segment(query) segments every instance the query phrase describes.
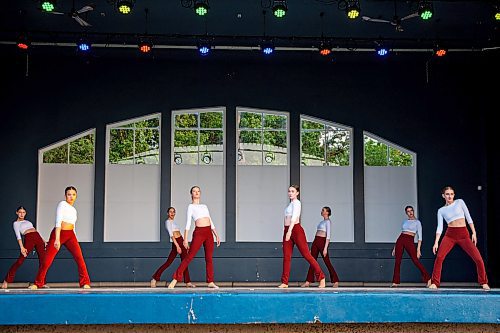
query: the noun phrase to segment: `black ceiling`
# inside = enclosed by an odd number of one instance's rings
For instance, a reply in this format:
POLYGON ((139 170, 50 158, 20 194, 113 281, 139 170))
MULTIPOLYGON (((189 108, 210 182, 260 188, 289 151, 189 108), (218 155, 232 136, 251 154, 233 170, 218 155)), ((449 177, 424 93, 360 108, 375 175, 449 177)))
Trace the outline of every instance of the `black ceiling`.
POLYGON ((359 18, 351 21, 341 9, 344 1, 324 0, 288 0, 288 12, 284 18, 278 19, 271 14, 270 0, 209 0, 210 11, 204 18, 196 15, 193 9, 182 6, 190 0, 136 0, 132 13, 128 15, 122 15, 116 9, 115 0, 58 0, 56 11, 68 13, 75 9, 91 4, 95 9, 80 16, 93 26, 83 27, 69 15, 57 15, 41 12, 39 0, 8 0, 0 13, 0 42, 2 47, 16 41, 19 34, 26 33, 32 41, 33 45, 46 43, 53 47, 74 43, 84 32, 95 45, 118 48, 136 45, 139 37, 148 33, 157 48, 182 47, 195 46, 198 39, 205 36, 217 47, 256 47, 263 36, 273 37, 276 47, 303 48, 317 47, 322 35, 333 43, 333 47, 352 49, 373 48, 380 39, 389 42, 392 48, 424 49, 431 47, 437 40, 450 48, 469 50, 495 49, 499 45, 498 25, 493 16, 495 1, 433 1, 434 15, 428 22, 415 17, 401 22, 402 31, 398 31, 393 24, 364 21, 361 16, 393 21, 394 15, 404 17, 417 11, 418 1, 360 0, 361 14, 359 18))

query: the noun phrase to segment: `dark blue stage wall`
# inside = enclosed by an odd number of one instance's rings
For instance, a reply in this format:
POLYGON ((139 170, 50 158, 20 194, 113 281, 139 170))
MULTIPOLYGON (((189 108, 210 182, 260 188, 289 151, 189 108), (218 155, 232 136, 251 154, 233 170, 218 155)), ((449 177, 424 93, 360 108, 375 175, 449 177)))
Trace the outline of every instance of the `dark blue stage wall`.
MULTIPOLYGON (((11 225, 16 207, 23 204, 29 212, 29 219, 36 220, 38 149, 90 128, 96 128, 94 242, 82 244, 92 281, 147 281, 170 249, 164 229, 159 243, 103 243, 105 131, 106 124, 161 111, 163 122, 161 217, 165 218, 170 199, 170 110, 215 106, 226 106, 228 119, 234 122, 236 105, 289 112, 292 120, 297 122, 301 113, 354 127, 355 243, 336 243, 331 246, 331 256, 342 281, 390 281, 393 267, 392 244, 364 244, 363 164, 362 135, 365 130, 418 153, 417 165, 419 217, 424 223, 423 264, 432 271, 434 257, 431 250, 434 237, 437 210, 443 203, 440 193, 441 186, 451 184, 456 188, 458 198, 464 198, 474 218, 479 238, 478 246, 486 261, 490 280, 498 279, 498 256, 494 250, 499 238, 497 212, 492 208, 499 206, 500 200, 490 184, 498 184, 498 161, 494 142, 499 138, 487 130, 486 111, 497 110, 498 85, 488 86, 485 81, 496 80, 498 69, 494 53, 450 53, 446 59, 431 59, 430 54, 401 54, 385 60, 376 60, 372 54, 340 54, 335 61, 327 61, 316 54, 276 54, 273 59, 264 59, 258 54, 221 52, 202 59, 184 52, 145 58, 135 53, 115 56, 112 50, 99 50, 87 62, 75 56, 34 50, 29 59, 29 76, 26 78, 26 56, 19 54, 3 54, 0 64, 2 86, 0 104, 2 115, 0 137, 2 162, 0 166, 0 274, 4 274, 19 252, 11 225)), ((280 243, 235 243, 235 212, 235 129, 227 128, 227 183, 226 243, 214 251, 216 281, 255 281, 258 266, 260 281, 280 281, 282 255, 280 243)), ((445 262, 443 281, 477 281, 473 262, 459 249, 454 249, 445 262)), ((48 276, 48 282, 77 281, 76 266, 65 249, 57 258, 48 276)), ((17 281, 33 281, 37 260, 32 258, 18 271, 17 281)), ((306 262, 297 255, 292 264, 291 281, 300 281, 305 278, 306 262)), ((201 252, 189 268, 195 281, 205 280, 201 252)), ((403 268, 403 281, 419 281, 418 271, 406 259, 403 268)), ((295 152, 291 156, 291 182, 298 182, 300 157, 295 152)), ((298 143, 298 133, 292 132, 290 137, 298 143)), ((170 279, 172 267, 163 276, 170 279)))

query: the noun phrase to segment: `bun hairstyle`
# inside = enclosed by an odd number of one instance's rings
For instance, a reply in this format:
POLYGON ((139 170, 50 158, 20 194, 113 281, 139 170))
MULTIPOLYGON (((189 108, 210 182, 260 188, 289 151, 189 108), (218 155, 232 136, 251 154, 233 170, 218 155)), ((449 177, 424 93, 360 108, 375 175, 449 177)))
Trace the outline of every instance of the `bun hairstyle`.
POLYGON ((321 208, 328 212, 328 215, 330 218, 331 214, 331 208, 327 206, 323 206, 325 207, 321 208))
POLYGON ((446 186, 442 188, 441 193, 443 194, 446 192, 444 191, 450 190, 454 191, 454 188, 450 186, 446 186))
POLYGON ((77 192, 77 191, 76 187, 72 186, 68 186, 67 188, 66 186, 65 193, 66 195, 68 191, 73 190, 76 192, 77 192))
POLYGON ((192 194, 194 189, 197 188, 201 190, 199 186, 195 185, 196 186, 192 186, 190 190, 190 194, 192 194))
POLYGON ((406 213, 408 209, 412 209, 413 210, 414 209, 413 206, 409 205, 407 206, 406 206, 404 210, 405 212, 406 213))

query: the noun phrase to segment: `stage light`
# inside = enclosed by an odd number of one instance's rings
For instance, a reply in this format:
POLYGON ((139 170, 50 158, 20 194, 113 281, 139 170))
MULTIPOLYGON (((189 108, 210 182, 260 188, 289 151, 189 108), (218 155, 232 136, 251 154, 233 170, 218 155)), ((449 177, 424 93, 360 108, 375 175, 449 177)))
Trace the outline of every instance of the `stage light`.
POLYGON ((418 13, 420 17, 424 20, 426 20, 430 19, 433 15, 433 6, 431 2, 429 1, 420 1, 418 7, 418 13))
POLYGON ((383 57, 388 55, 389 51, 387 48, 383 46, 380 46, 376 48, 376 52, 379 56, 383 57))
POLYGON ((272 41, 267 41, 265 40, 261 42, 260 48, 261 52, 266 55, 269 55, 273 53, 275 49, 274 44, 272 41))
POLYGON ((446 49, 441 47, 437 47, 436 49, 435 47, 434 54, 438 57, 442 57, 446 55, 447 54, 447 50, 446 49))
POLYGON ((346 9, 346 13, 349 19, 355 19, 359 16, 360 12, 360 5, 359 0, 348 0, 347 3, 346 9))
POLYGON ((200 16, 203 16, 207 14, 209 9, 208 0, 195 0, 194 7, 195 13, 200 16))
POLYGON ((81 38, 77 43, 77 50, 81 52, 86 53, 90 51, 91 47, 91 43, 85 38, 81 38))
POLYGON ((41 1, 41 7, 43 11, 47 12, 51 12, 55 9, 56 3, 56 1, 54 0, 45 0, 41 1))
POLYGON ((286 0, 274 0, 273 2, 272 9, 274 16, 278 18, 283 18, 286 14, 288 9, 286 0))
POLYGON ((30 42, 26 35, 23 34, 19 36, 17 40, 16 45, 19 49, 24 50, 28 50, 30 46, 30 42))
POLYGON ((119 12, 125 15, 130 14, 134 5, 135 0, 121 0, 117 1, 117 8, 119 12))
POLYGON ((153 44, 150 38, 146 37, 142 37, 139 42, 138 45, 138 47, 141 53, 148 53, 152 50, 153 46, 153 44))
POLYGON ((198 50, 200 54, 200 55, 205 56, 209 54, 211 50, 211 44, 205 41, 200 41, 198 45, 198 50))
POLYGON ((499 21, 500 19, 500 5, 496 5, 495 7, 494 5, 494 17, 496 21, 499 21))
POLYGON ((325 42, 321 42, 320 46, 318 49, 320 55, 325 56, 330 55, 332 51, 332 47, 329 43, 325 42))

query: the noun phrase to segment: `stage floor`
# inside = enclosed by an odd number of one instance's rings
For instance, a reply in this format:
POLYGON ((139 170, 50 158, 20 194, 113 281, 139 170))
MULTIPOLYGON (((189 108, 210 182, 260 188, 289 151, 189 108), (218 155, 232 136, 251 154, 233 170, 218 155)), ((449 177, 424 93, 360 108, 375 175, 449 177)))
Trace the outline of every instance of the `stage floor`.
POLYGON ((485 291, 479 288, 443 288, 436 290, 412 287, 387 288, 347 287, 319 289, 315 287, 282 289, 269 287, 231 288, 210 289, 205 287, 168 289, 163 287, 155 288, 127 287, 113 288, 108 287, 85 290, 77 288, 52 288, 33 291, 26 289, 12 289, 0 290, 0 325, 63 324, 225 324, 288 323, 294 324, 307 323, 479 323, 500 324, 500 289, 485 291))

